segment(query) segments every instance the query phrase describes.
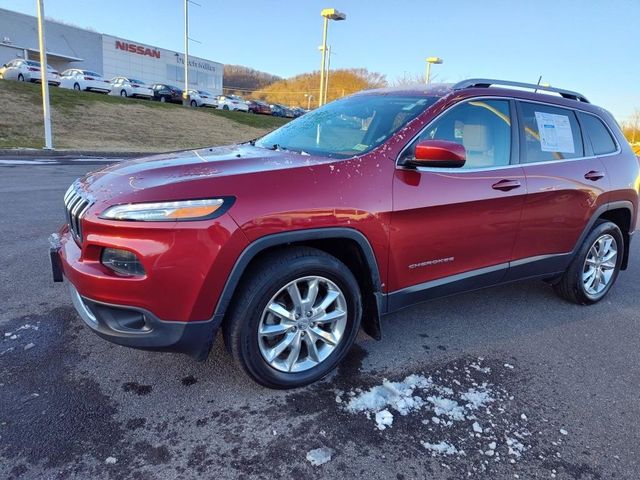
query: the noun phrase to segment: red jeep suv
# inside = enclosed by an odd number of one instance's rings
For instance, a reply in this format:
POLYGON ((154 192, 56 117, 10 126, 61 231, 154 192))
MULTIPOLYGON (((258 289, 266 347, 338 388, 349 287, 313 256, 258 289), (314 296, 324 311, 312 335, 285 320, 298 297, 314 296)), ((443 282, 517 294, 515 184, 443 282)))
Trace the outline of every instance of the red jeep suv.
POLYGON ((256 140, 244 144, 158 155, 116 164, 75 181, 64 197, 68 222, 50 239, 54 280, 68 279, 73 303, 85 323, 101 337, 121 345, 145 349, 183 352, 205 360, 220 327, 229 350, 247 373, 261 384, 279 389, 301 386, 326 376, 346 354, 360 329, 380 339, 380 317, 432 298, 528 278, 543 278, 565 299, 585 306, 602 300, 627 265, 630 241, 636 225, 640 183, 639 163, 612 116, 577 92, 506 81, 474 79, 454 84, 365 91, 328 104, 256 140))

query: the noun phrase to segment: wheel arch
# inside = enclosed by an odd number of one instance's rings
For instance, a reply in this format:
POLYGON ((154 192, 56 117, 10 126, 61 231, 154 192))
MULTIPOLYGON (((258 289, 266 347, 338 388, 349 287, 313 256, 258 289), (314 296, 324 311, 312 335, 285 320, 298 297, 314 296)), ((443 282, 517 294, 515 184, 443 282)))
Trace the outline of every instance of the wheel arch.
POLYGON ((622 232, 624 243, 623 259, 621 266, 621 270, 626 270, 628 266, 631 234, 633 227, 633 206, 631 202, 623 201, 608 204, 608 209, 599 215, 598 220, 606 220, 610 221, 618 226, 622 232))
POLYGON ((352 228, 320 228, 278 233, 265 236, 254 241, 245 248, 237 260, 228 277, 213 316, 222 324, 236 293, 236 289, 251 266, 271 252, 293 246, 309 246, 326 252, 339 259, 351 270, 359 284, 363 300, 363 308, 362 329, 373 338, 379 340, 381 336, 380 316, 385 310, 384 302, 386 297, 382 294, 380 274, 373 249, 364 234, 352 228))

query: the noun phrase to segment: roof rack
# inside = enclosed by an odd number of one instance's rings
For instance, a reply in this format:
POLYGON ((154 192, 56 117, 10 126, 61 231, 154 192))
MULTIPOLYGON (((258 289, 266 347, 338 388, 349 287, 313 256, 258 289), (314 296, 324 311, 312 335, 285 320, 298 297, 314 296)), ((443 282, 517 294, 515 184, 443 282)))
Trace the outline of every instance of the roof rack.
POLYGON ((494 79, 475 78, 461 81, 452 86, 454 90, 459 90, 467 88, 487 88, 493 85, 498 86, 506 86, 523 88, 558 93, 564 98, 570 99, 586 103, 590 103, 584 95, 573 91, 547 86, 511 81, 498 80, 494 79))

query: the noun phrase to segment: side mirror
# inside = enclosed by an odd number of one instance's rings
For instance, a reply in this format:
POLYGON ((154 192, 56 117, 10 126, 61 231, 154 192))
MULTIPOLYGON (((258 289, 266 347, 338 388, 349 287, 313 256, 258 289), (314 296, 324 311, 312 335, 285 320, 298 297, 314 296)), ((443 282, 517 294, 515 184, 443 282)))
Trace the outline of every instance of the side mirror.
POLYGON ((444 140, 425 140, 417 143, 415 149, 415 154, 413 159, 408 160, 409 164, 414 166, 421 167, 458 168, 463 167, 466 161, 466 152, 464 146, 458 143, 444 140))

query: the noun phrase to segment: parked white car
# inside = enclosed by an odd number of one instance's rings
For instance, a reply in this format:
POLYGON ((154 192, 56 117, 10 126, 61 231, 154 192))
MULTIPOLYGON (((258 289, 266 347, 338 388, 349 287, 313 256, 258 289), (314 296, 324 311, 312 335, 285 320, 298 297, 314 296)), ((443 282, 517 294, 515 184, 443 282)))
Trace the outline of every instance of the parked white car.
POLYGON ((191 102, 191 106, 204 107, 211 107, 216 108, 218 107, 218 103, 215 96, 209 92, 202 90, 189 90, 189 94, 191 102))
POLYGON ((118 95, 124 97, 134 97, 149 98, 153 97, 153 91, 150 86, 146 85, 143 81, 126 77, 119 76, 121 77, 114 77, 111 81, 111 95, 118 95))
MULTIPOLYGON (((8 80, 14 80, 28 82, 41 82, 41 64, 37 61, 21 59, 14 59, 0 67, 0 78, 8 80)), ((56 86, 60 84, 60 75, 51 66, 47 66, 48 83, 56 86)))
POLYGON ((105 79, 102 75, 92 71, 72 68, 63 71, 60 78, 61 80, 60 87, 82 91, 93 91, 107 93, 111 92, 111 86, 110 81, 105 79))
POLYGON ((246 102, 242 98, 235 95, 222 95, 218 97, 218 108, 225 110, 231 110, 248 112, 249 108, 246 102))

